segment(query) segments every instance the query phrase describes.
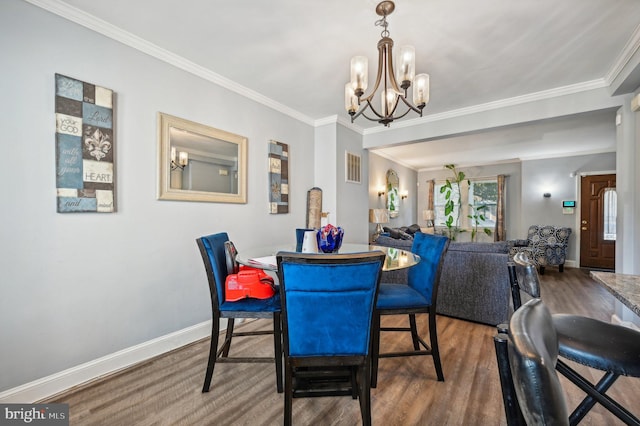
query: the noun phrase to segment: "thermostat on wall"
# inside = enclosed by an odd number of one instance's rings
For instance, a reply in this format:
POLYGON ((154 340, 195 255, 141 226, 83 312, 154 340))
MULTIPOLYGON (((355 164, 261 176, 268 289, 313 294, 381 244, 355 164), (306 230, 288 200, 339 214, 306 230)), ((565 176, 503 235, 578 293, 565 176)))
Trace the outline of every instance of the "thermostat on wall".
POLYGON ((563 210, 563 214, 574 214, 574 209, 576 206, 576 202, 575 200, 573 200, 568 201, 563 201, 562 204, 563 210))

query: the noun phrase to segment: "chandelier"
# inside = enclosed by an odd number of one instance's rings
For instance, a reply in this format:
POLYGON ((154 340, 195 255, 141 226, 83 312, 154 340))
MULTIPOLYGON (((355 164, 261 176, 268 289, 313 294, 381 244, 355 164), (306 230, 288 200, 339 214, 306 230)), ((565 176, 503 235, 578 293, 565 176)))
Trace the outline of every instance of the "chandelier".
POLYGON ((368 84, 368 59, 363 56, 355 56, 351 59, 350 82, 345 85, 345 107, 351 118, 352 123, 361 115, 369 120, 378 122, 388 127, 390 123, 405 116, 412 110, 422 116, 422 111, 429 100, 429 74, 415 74, 415 50, 413 46, 402 46, 396 59, 398 66, 394 71, 392 50, 394 42, 389 36, 387 18, 395 9, 394 1, 383 1, 376 6, 376 13, 383 17, 374 23, 383 28, 378 46, 378 67, 376 81, 372 91, 369 95, 363 96, 368 84), (371 102, 382 84, 382 89, 380 96, 380 108, 378 112, 371 102), (409 89, 413 84, 413 103, 407 99, 409 89), (367 115, 368 110, 374 115, 367 115))

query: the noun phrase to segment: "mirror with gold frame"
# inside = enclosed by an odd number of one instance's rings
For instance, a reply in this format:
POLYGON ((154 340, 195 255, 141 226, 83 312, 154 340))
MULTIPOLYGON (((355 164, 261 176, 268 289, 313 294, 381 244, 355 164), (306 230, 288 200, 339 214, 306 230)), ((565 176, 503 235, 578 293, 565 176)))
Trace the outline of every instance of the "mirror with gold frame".
POLYGON ((389 169, 386 174, 387 186, 386 191, 387 197, 387 201, 386 206, 390 217, 393 218, 398 217, 399 213, 399 200, 400 202, 399 193, 399 178, 396 171, 389 169))
POLYGON ((230 203, 247 203, 247 138, 185 119, 158 112, 159 176, 158 199, 167 200, 230 203))

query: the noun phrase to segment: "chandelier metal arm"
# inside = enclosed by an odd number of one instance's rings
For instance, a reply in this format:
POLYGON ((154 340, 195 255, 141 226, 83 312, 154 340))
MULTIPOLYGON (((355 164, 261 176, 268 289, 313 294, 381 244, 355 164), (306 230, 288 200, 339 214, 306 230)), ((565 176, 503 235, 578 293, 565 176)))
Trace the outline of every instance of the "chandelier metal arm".
POLYGON ((405 93, 398 86, 393 70, 393 57, 392 53, 393 41, 390 37, 383 37, 378 43, 378 50, 379 54, 378 59, 378 66, 376 80, 374 85, 369 95, 362 97, 360 101, 368 101, 372 100, 378 89, 382 80, 382 75, 384 71, 385 86, 389 82, 394 91, 399 94, 405 93))
MULTIPOLYGON (((417 106, 412 105, 409 101, 406 100, 406 95, 404 96, 398 96, 409 109, 414 111, 422 116, 422 110, 426 104, 422 104, 417 106)), ((406 112, 403 116, 397 118, 401 118, 406 114, 406 112)), ((409 111, 410 110, 406 111, 409 112, 409 111)))

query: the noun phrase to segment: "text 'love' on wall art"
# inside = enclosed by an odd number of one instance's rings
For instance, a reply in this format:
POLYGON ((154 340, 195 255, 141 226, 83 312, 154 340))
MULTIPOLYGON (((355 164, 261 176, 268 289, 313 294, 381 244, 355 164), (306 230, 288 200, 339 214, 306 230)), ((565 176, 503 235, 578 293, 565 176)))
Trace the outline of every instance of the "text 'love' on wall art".
POLYGON ((115 159, 114 150, 115 146, 114 115, 114 95, 112 90, 77 80, 60 74, 55 74, 56 147, 56 171, 57 209, 58 213, 77 212, 116 212, 115 181, 115 159))

